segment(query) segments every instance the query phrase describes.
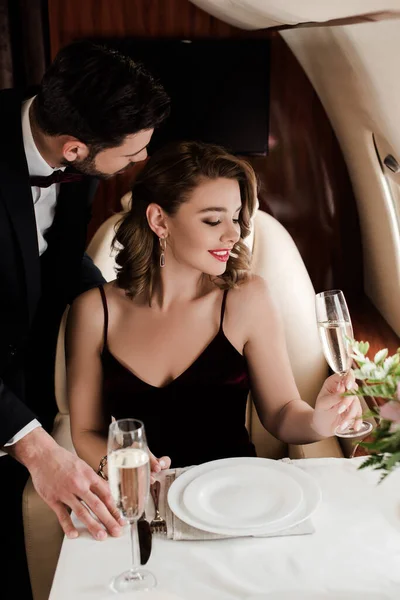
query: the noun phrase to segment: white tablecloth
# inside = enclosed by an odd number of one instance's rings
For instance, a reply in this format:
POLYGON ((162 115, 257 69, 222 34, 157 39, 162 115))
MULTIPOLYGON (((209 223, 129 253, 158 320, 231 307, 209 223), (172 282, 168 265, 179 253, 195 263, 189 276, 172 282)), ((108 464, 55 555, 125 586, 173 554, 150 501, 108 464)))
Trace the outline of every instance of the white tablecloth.
MULTIPOLYGON (((361 471, 356 469, 363 459, 330 459, 305 459, 294 461, 295 465, 315 477, 322 490, 322 503, 312 518, 317 532, 311 535, 259 539, 253 538, 209 541, 181 542, 153 538, 153 551, 147 566, 155 575, 158 581, 158 590, 173 593, 185 600, 244 600, 258 594, 266 600, 316 598, 326 598, 338 600, 400 600, 400 470, 393 473, 382 484, 376 485, 380 474, 369 469, 361 471)), ((64 540, 49 600, 97 600, 117 597, 106 590, 110 579, 130 566, 130 539, 127 531, 122 538, 109 538, 104 542, 93 541, 85 531, 77 540, 64 540)), ((128 594, 122 597, 136 597, 128 594)))

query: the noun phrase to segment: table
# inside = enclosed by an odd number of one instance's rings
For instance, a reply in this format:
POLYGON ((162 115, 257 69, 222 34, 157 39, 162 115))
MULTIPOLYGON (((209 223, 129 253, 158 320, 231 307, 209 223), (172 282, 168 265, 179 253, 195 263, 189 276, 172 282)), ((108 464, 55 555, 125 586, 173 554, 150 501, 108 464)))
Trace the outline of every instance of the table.
MULTIPOLYGON (((316 531, 313 535, 279 537, 259 539, 253 538, 206 541, 191 541, 177 542, 153 537, 153 552, 147 566, 156 576, 159 590, 173 593, 185 600, 246 600, 258 594, 266 600, 290 600, 322 598, 337 600, 398 600, 400 596, 400 470, 393 472, 383 483, 376 485, 381 473, 370 470, 357 470, 364 457, 350 459, 334 458, 304 459, 293 461, 296 467, 303 469, 317 480, 322 490, 322 502, 312 518, 316 531)), ((106 589, 112 576, 130 567, 129 533, 120 538, 109 538, 104 542, 96 542, 84 531, 77 540, 64 540, 49 600, 95 600, 117 598, 106 589)))

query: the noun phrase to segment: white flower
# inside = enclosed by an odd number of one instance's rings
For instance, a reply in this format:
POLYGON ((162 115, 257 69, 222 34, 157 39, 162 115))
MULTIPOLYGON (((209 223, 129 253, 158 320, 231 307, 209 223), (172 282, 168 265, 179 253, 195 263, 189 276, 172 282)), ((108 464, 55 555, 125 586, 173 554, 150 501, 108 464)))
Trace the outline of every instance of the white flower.
POLYGON ((383 367, 376 367, 371 373, 370 378, 376 380, 380 380, 384 381, 387 375, 387 373, 383 367))
POLYGON ((370 377, 376 368, 377 369, 376 365, 371 361, 368 358, 366 362, 361 366, 360 370, 361 374, 365 377, 370 377))
POLYGON ((379 351, 376 354, 374 358, 374 362, 377 363, 378 363, 387 357, 388 352, 388 348, 384 348, 379 351))
POLYGON ((352 352, 350 352, 350 356, 355 360, 360 363, 363 363, 370 360, 367 358, 355 348, 352 348, 352 352))
POLYGON ((387 357, 384 361, 383 366, 383 367, 387 375, 394 363, 396 359, 396 355, 395 355, 387 357))

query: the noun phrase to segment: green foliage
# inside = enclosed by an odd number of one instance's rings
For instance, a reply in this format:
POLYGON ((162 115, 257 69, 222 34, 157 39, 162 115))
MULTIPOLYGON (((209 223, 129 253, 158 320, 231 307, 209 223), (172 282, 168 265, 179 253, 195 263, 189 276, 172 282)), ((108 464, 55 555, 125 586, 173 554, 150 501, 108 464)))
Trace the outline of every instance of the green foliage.
MULTIPOLYGON (((347 397, 353 395, 375 398, 380 398, 387 401, 400 403, 398 393, 400 381, 400 347, 393 356, 388 356, 388 349, 384 348, 377 352, 372 360, 366 357, 370 347, 368 342, 359 342, 347 338, 351 355, 357 367, 354 371, 355 376, 360 382, 358 390, 346 392, 347 397)), ((361 464, 360 469, 370 467, 374 469, 383 471, 380 482, 396 467, 400 466, 400 422, 381 419, 379 408, 372 408, 364 417, 375 417, 378 421, 378 425, 371 434, 372 442, 360 442, 360 446, 364 447, 370 452, 370 456, 361 464)))

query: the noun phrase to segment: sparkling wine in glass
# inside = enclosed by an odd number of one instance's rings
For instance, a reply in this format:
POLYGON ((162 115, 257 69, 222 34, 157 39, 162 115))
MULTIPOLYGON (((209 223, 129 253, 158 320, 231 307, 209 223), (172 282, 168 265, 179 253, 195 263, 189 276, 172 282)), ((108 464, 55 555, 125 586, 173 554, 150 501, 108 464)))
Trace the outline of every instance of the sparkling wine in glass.
POLYGON ((113 578, 110 587, 115 593, 122 593, 132 591, 146 591, 156 586, 156 579, 151 572, 140 567, 140 553, 137 528, 137 521, 143 514, 149 493, 150 481, 150 468, 149 455, 143 422, 133 419, 123 419, 111 422, 108 437, 108 476, 111 492, 116 504, 124 518, 129 522, 131 538, 132 564, 130 569, 113 578))
MULTIPOLYGON (((333 372, 338 374, 343 377, 350 371, 352 363, 352 359, 350 355, 349 340, 353 339, 353 331, 349 312, 343 292, 339 290, 331 290, 320 293, 316 295, 316 313, 318 328, 324 354, 327 361, 333 372)), ((367 421, 363 421, 361 427, 357 432, 354 428, 354 423, 344 430, 337 428, 335 433, 338 437, 349 438, 357 437, 368 434, 372 429, 372 425, 367 421)))

